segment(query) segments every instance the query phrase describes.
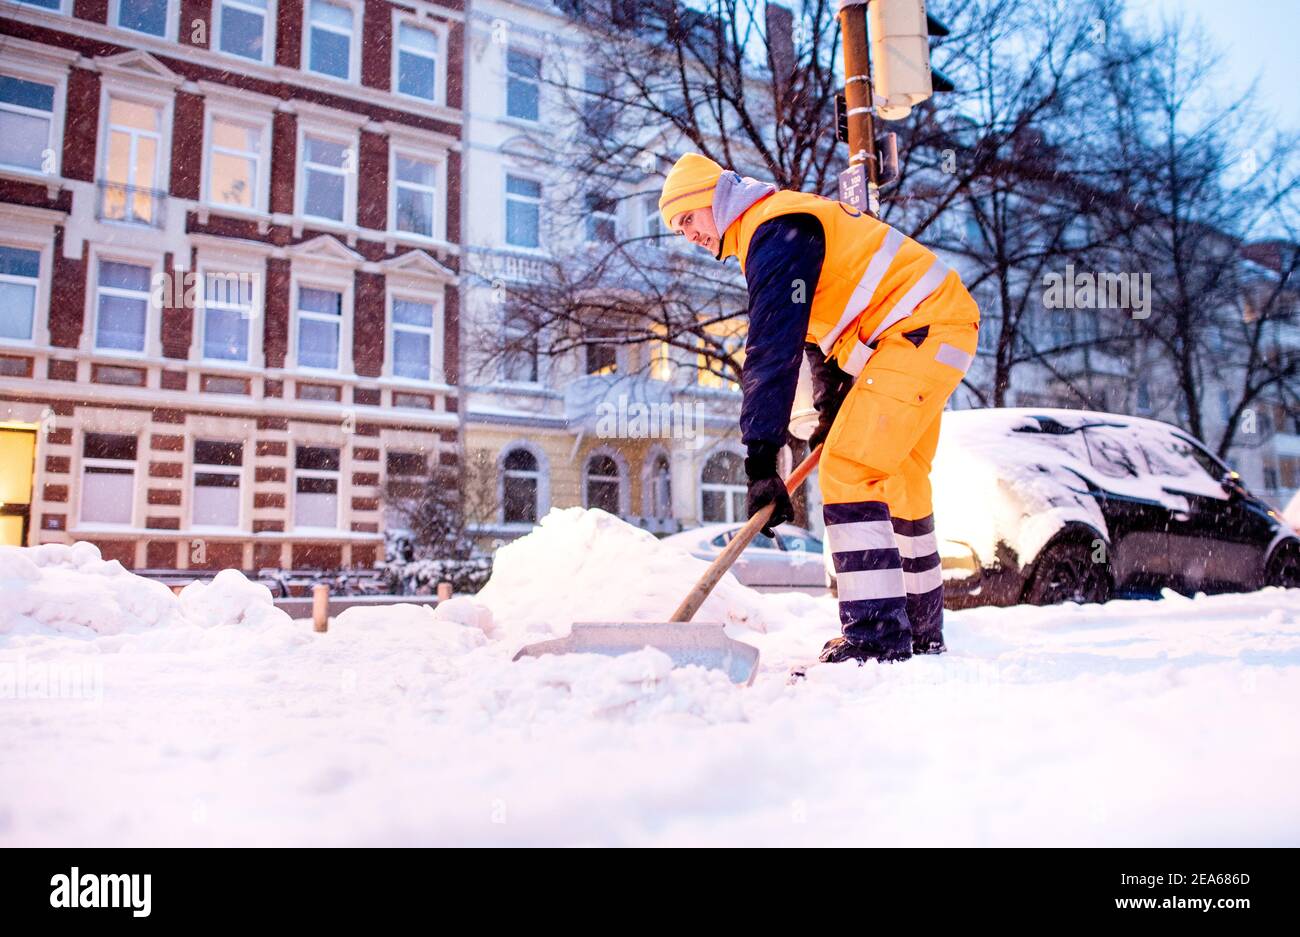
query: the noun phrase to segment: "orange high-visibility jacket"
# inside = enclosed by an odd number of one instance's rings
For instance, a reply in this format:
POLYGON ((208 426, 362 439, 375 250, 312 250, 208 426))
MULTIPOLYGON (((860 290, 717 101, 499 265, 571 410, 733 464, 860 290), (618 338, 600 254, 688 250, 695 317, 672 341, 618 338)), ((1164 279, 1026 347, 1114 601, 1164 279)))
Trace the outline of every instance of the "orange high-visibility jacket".
POLYGON ((781 215, 810 214, 820 220, 825 236, 825 256, 813 294, 807 338, 851 375, 860 373, 878 339, 896 329, 904 331, 934 322, 978 322, 978 308, 955 272, 938 259, 934 253, 888 225, 841 202, 806 193, 784 190, 769 195, 748 208, 724 234, 720 259, 737 255, 743 273, 753 233, 765 222, 781 215))

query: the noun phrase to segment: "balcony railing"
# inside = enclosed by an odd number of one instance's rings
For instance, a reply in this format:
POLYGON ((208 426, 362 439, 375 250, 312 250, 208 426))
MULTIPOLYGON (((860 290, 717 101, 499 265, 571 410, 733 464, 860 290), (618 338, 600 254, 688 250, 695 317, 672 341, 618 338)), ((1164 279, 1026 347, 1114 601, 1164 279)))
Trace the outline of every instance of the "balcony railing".
POLYGON ((143 225, 162 228, 164 222, 167 193, 163 191, 100 180, 98 186, 97 219, 143 225))

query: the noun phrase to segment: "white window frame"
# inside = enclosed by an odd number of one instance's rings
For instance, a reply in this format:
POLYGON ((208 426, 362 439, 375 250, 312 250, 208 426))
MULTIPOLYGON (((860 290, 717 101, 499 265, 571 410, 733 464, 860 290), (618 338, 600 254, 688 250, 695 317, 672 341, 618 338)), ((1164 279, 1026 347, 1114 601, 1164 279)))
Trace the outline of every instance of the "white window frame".
MULTIPOLYGON (((538 523, 550 509, 551 501, 549 463, 543 451, 531 441, 523 439, 515 439, 500 448, 497 459, 497 502, 500 506, 497 513, 498 523, 507 529, 516 530, 528 529, 536 522, 516 521, 506 521, 505 516, 505 488, 504 483, 507 473, 504 464, 507 455, 516 450, 523 450, 532 455, 536 463, 536 514, 538 523)), ((510 470, 511 474, 520 477, 532 477, 534 473, 521 470, 510 470)))
POLYGON ((345 466, 344 447, 338 444, 307 441, 295 442, 291 450, 293 479, 291 490, 292 501, 288 517, 289 522, 295 532, 337 532, 342 529, 344 510, 344 488, 343 481, 345 466), (334 527, 313 527, 299 526, 297 520, 298 480, 301 478, 315 478, 334 479, 336 483, 336 510, 334 527), (299 448, 320 448, 333 449, 338 452, 339 468, 333 471, 321 469, 302 469, 297 466, 297 454, 299 448))
MULTIPOLYGON (((314 71, 310 68, 313 23, 311 17, 313 0, 303 0, 303 18, 301 50, 301 71, 305 74, 330 81, 357 84, 360 79, 361 57, 361 36, 364 30, 363 14, 365 9, 362 3, 351 0, 320 0, 331 5, 346 8, 352 13, 352 28, 349 35, 348 77, 343 78, 327 73, 314 71)), ((320 28, 337 35, 343 35, 340 31, 330 27, 322 26, 320 28)))
POLYGON ((0 336, 0 346, 11 347, 30 347, 48 344, 48 323, 42 324, 39 314, 42 308, 48 309, 48 302, 43 284, 51 278, 47 274, 51 268, 52 258, 48 244, 32 243, 14 239, 6 234, 0 241, 0 247, 33 252, 38 256, 38 274, 34 279, 0 273, 0 282, 20 284, 33 286, 33 305, 31 317, 31 336, 27 339, 22 339, 0 336), (45 300, 44 308, 41 302, 45 300))
POLYGON ((392 16, 392 42, 390 86, 393 93, 403 99, 417 101, 444 107, 446 102, 449 29, 444 21, 413 16, 395 7, 392 16), (403 24, 432 33, 438 38, 438 52, 435 58, 435 97, 431 99, 399 91, 400 37, 403 24))
POLYGON ((533 127, 541 123, 543 110, 543 83, 540 76, 545 64, 545 59, 541 50, 529 45, 520 43, 506 43, 503 53, 503 84, 502 113, 505 120, 516 121, 533 127), (537 89, 537 117, 532 118, 509 114, 509 89, 512 78, 523 81, 533 81, 515 75, 510 69, 510 54, 511 50, 538 60, 538 78, 535 82, 537 89))
MULTIPOLYGON (((584 228, 583 235, 585 244, 598 245, 607 243, 598 237, 593 236, 601 221, 607 221, 611 228, 611 241, 617 243, 619 239, 618 210, 619 200, 612 196, 605 200, 612 206, 612 211, 602 211, 595 205, 586 208, 584 212, 584 228)), ((594 193, 587 193, 585 198, 600 201, 594 193)))
POLYGON ((584 508, 591 508, 589 493, 589 484, 593 479, 601 482, 618 481, 618 516, 623 517, 629 513, 629 483, 626 461, 615 451, 607 447, 599 447, 588 452, 584 458, 582 470, 582 502, 584 508), (590 470, 592 461, 598 458, 608 458, 615 464, 616 472, 615 476, 593 475, 590 470))
POLYGON ((271 145, 273 130, 273 115, 269 113, 238 111, 220 104, 213 106, 209 98, 209 106, 205 108, 201 199, 203 203, 223 212, 231 212, 265 214, 269 211, 271 145), (214 141, 214 124, 219 120, 246 126, 256 126, 260 133, 254 194, 254 203, 250 208, 215 201, 212 196, 212 158, 216 149, 214 141))
POLYGON ((142 447, 139 433, 132 431, 99 429, 82 426, 80 444, 76 449, 76 454, 79 461, 77 519, 79 528, 89 525, 99 528, 130 529, 135 527, 136 512, 139 507, 138 489, 141 477, 141 463, 142 447), (132 501, 130 513, 132 520, 123 523, 89 520, 84 517, 86 484, 85 477, 88 468, 122 468, 130 465, 132 476, 132 501), (136 438, 136 457, 134 461, 88 457, 84 456, 86 437, 91 434, 130 436, 136 438))
POLYGON ((275 23, 277 17, 276 0, 267 0, 267 7, 265 11, 239 2, 239 0, 211 0, 211 37, 208 50, 237 60, 247 62, 260 62, 264 64, 274 63, 276 42, 275 23), (224 51, 221 47, 221 9, 226 4, 258 14, 265 13, 263 29, 263 55, 260 60, 247 57, 237 53, 224 51))
MULTIPOLYGON (((110 182, 107 175, 110 145, 111 121, 111 103, 114 98, 132 103, 158 108, 160 113, 158 136, 158 164, 155 168, 152 190, 163 194, 156 198, 159 211, 165 205, 170 187, 170 175, 174 92, 169 89, 166 93, 153 92, 140 88, 128 87, 115 79, 111 84, 105 80, 101 93, 100 123, 98 141, 97 167, 95 178, 97 182, 110 182)), ((137 227, 146 223, 105 219, 105 223, 137 227)), ((147 226, 157 227, 157 220, 151 220, 147 226)), ((103 199, 102 192, 96 192, 96 199, 103 199)), ((97 203, 96 212, 101 208, 97 203)))
POLYGON ((258 367, 261 361, 262 343, 262 329, 258 327, 263 321, 262 315, 265 285, 263 271, 252 267, 210 262, 206 262, 199 265, 195 292, 196 308, 195 351, 191 359, 220 367, 258 367), (208 274, 233 274, 252 277, 253 291, 247 319, 248 336, 247 343, 247 356, 245 360, 218 358, 209 358, 206 354, 206 334, 208 309, 206 285, 208 274))
POLYGON ((386 323, 384 375, 394 380, 423 385, 445 383, 445 319, 441 292, 419 292, 409 289, 391 288, 386 291, 386 323), (395 338, 398 331, 428 335, 430 343, 430 374, 425 378, 412 378, 395 374, 395 338), (394 306, 396 301, 416 302, 432 306, 431 326, 426 327, 395 323, 394 306))
POLYGON ((99 249, 93 252, 90 273, 92 288, 87 289, 88 319, 90 326, 84 330, 88 347, 83 350, 95 355, 139 359, 159 356, 161 349, 160 324, 162 308, 156 307, 152 299, 152 289, 161 271, 161 258, 155 255, 146 255, 116 250, 99 249), (139 351, 124 349, 102 348, 98 345, 99 323, 99 300, 101 288, 108 290, 110 295, 136 296, 133 292, 114 287, 101 287, 99 283, 100 265, 106 261, 149 268, 150 291, 145 295, 146 309, 143 349, 139 351))
POLYGON ((643 460, 642 487, 643 515, 653 520, 670 520, 673 516, 673 469, 672 458, 667 448, 661 445, 655 445, 647 452, 643 460), (663 459, 668 467, 667 482, 668 486, 667 499, 662 515, 656 511, 657 492, 655 489, 658 481, 655 470, 657 463, 663 459))
MULTIPOLYGON (((699 486, 698 505, 698 517, 701 523, 737 523, 745 519, 733 510, 734 502, 733 496, 737 494, 744 495, 747 489, 745 485, 709 482, 704 482, 703 474, 710 460, 718 455, 729 454, 743 461, 743 455, 729 450, 721 450, 713 453, 700 464, 697 477, 699 486), (711 519, 706 521, 704 509, 704 496, 706 492, 714 492, 723 494, 725 517, 721 520, 711 519)), ((743 514, 743 505, 740 514, 743 514)))
POLYGON ((447 161, 444 154, 422 152, 407 146, 396 145, 390 140, 389 152, 388 231, 396 236, 431 242, 446 242, 447 161), (425 186, 413 183, 399 182, 397 178, 397 158, 404 157, 433 165, 435 182, 431 188, 432 202, 431 234, 427 236, 417 233, 397 228, 397 190, 400 185, 423 190, 425 186))
MULTIPOLYGON (((48 175, 38 169, 10 164, 0 164, 0 172, 29 175, 39 179, 59 178, 61 174, 64 109, 67 69, 61 71, 43 68, 7 59, 0 68, 0 74, 21 80, 53 87, 52 110, 48 112, 49 128, 43 154, 50 151, 54 158, 54 171, 48 175)), ((12 104, 0 104, 0 108, 15 113, 44 117, 48 113, 12 104)))
POLYGON ((187 441, 190 453, 189 465, 190 473, 188 489, 189 497, 188 521, 190 529, 196 531, 223 531, 242 530, 247 512, 245 502, 247 488, 245 470, 250 461, 248 440, 220 439, 220 433, 202 435, 196 434, 187 441), (238 501, 237 516, 234 525, 198 525, 194 519, 194 509, 197 504, 197 483, 196 476, 201 473, 233 476, 237 478, 238 501), (196 462, 196 447, 199 442, 238 443, 242 448, 240 466, 228 466, 196 462))
MULTIPOLYGON (((352 349, 353 288, 350 269, 347 280, 319 274, 291 276, 291 311, 290 348, 287 357, 290 368, 305 375, 325 375, 336 377, 353 374, 352 349), (299 308, 299 292, 301 288, 316 289, 340 293, 342 297, 339 321, 339 343, 338 364, 334 370, 302 365, 299 361, 300 320, 303 314, 299 308)), ((308 311, 306 317, 327 322, 334 317, 308 311)))
POLYGON ((506 169, 503 181, 503 206, 502 210, 503 230, 502 243, 508 250, 539 253, 544 252, 544 209, 546 193, 546 184, 544 180, 532 174, 506 169), (538 211, 538 244, 534 246, 517 245, 509 241, 509 203, 512 199, 530 204, 536 203, 538 211), (508 187, 510 177, 535 183, 539 186, 541 194, 536 198, 510 193, 508 187))
MULTIPOLYGON (((110 0, 108 16, 108 25, 113 28, 118 29, 133 35, 142 35, 165 41, 177 41, 179 14, 178 8, 180 0, 166 0, 165 23, 164 33, 160 35, 140 31, 120 24, 120 16, 122 5, 122 0, 110 0)), ((214 4, 221 1, 214 0, 214 4)))
MULTIPOLYGON (((315 123, 306 123, 300 119, 298 129, 295 189, 295 215, 316 225, 355 228, 357 209, 357 169, 359 158, 359 136, 355 131, 347 132, 326 129, 315 123), (344 179, 344 217, 341 222, 335 219, 307 214, 306 209, 308 168, 306 146, 308 136, 333 143, 342 144, 345 148, 345 164, 341 174, 344 179), (350 166, 347 153, 351 153, 350 166)), ((334 171, 333 167, 325 167, 325 171, 334 171)))
POLYGON ((72 5, 72 0, 60 0, 57 9, 51 8, 44 5, 26 0, 13 0, 17 4, 30 7, 48 13, 63 15, 70 15, 70 9, 72 5))
MULTIPOLYGON (((498 383, 507 386, 535 387, 540 385, 543 381, 541 353, 539 348, 533 355, 534 370, 537 374, 536 378, 529 380, 520 379, 510 376, 507 371, 512 352, 506 351, 500 358, 498 383)), ((513 320, 507 315, 503 319, 501 325, 503 337, 530 333, 532 329, 515 327, 513 320)))

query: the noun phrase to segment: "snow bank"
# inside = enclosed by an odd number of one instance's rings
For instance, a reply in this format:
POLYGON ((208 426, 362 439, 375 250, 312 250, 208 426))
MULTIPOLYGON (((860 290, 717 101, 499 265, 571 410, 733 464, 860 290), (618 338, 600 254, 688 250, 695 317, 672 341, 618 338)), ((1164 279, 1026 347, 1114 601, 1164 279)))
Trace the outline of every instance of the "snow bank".
POLYGON ((270 591, 234 570, 221 571, 210 583, 190 583, 178 597, 162 584, 130 573, 115 560, 104 561, 95 545, 82 541, 73 545, 47 544, 32 548, 0 547, 0 634, 67 634, 82 637, 117 634, 184 625, 203 627, 244 626, 263 628, 289 624, 291 619, 273 606, 270 591))
MULTIPOLYGON (((502 635, 529 641, 568 634, 573 622, 666 621, 709 564, 602 510, 575 508, 552 509, 531 533, 497 550, 492 577, 476 598, 488 608, 502 635)), ((737 638, 741 630, 762 633, 779 628, 791 619, 785 595, 775 599, 757 594, 728 573, 718 585, 693 620, 723 622, 737 638)))

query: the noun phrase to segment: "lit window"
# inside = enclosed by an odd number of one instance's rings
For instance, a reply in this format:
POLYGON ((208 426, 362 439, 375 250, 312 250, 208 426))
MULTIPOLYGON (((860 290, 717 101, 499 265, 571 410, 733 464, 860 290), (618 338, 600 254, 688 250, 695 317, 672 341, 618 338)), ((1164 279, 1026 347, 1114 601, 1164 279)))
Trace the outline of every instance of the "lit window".
POLYGON ((339 522, 339 501, 340 451, 334 448, 298 446, 295 455, 295 488, 294 523, 296 528, 314 528, 337 529, 339 522))
POLYGON ((36 171, 44 171, 47 151, 52 152, 50 143, 55 90, 54 86, 0 74, 0 166, 36 171))
POLYGON ((96 349, 144 353, 150 291, 151 271, 149 267, 104 260, 98 264, 95 342, 96 349))
POLYGON ((210 157, 208 201, 212 203, 250 209, 257 207, 263 130, 259 126, 243 124, 224 118, 214 118, 211 127, 211 153, 210 157))
POLYGON ((348 169, 350 168, 351 155, 347 146, 339 142, 306 136, 303 162, 304 188, 303 214, 310 216, 341 222, 345 220, 348 169))
POLYGON ((613 374, 618 370, 616 345, 611 342, 602 340, 614 337, 615 333, 606 329, 590 329, 585 348, 585 373, 589 375, 600 375, 613 374))
POLYGON ((392 302, 393 316, 393 376, 429 381, 433 376, 435 329, 434 306, 428 303, 396 298, 392 302))
POLYGON ((207 273, 204 280, 203 317, 203 358, 213 360, 247 362, 249 358, 250 323, 254 318, 254 277, 238 273, 207 273))
POLYGON ((81 522, 129 525, 133 517, 137 439, 129 435, 87 433, 83 440, 81 503, 81 522))
POLYGON ((600 455, 591 457, 586 465, 585 506, 589 508, 598 508, 616 516, 620 514, 621 492, 621 478, 618 466, 611 456, 600 455))
POLYGON ((532 121, 539 120, 539 99, 541 62, 540 57, 512 48, 507 51, 507 116, 532 121))
POLYGON ((298 304, 297 313, 298 325, 297 364, 302 367, 330 370, 338 370, 342 316, 342 294, 334 291, 302 287, 298 291, 298 304))
POLYGON ((538 497, 540 474, 536 457, 525 449, 516 449, 509 452, 502 461, 503 475, 502 486, 503 520, 507 523, 535 523, 538 515, 538 497))
POLYGON ((346 80, 352 77, 351 51, 353 31, 353 13, 352 8, 318 0, 311 0, 308 63, 309 71, 346 80))
POLYGON ((243 443, 233 442, 196 440, 194 444, 193 501, 193 526, 233 528, 239 525, 240 514, 243 443))
POLYGON ((220 7, 218 18, 219 41, 218 48, 223 52, 258 61, 264 61, 270 44, 267 37, 269 26, 268 0, 218 0, 220 7))
POLYGON ((103 185, 102 216, 106 219, 150 224, 154 222, 158 205, 156 200, 161 160, 161 110, 158 106, 112 97, 109 103, 109 122, 107 140, 106 175, 103 185))
POLYGON ((513 246, 535 248, 540 246, 541 183, 534 180, 508 175, 506 186, 506 242, 513 246))
POLYGON ((40 256, 37 251, 4 246, 0 246, 0 340, 32 341, 40 256))
POLYGON ((435 100, 437 92, 437 68, 438 36, 433 32, 403 22, 399 25, 397 58, 398 78, 398 92, 428 100, 435 100))
POLYGON ((118 0, 117 25, 126 29, 160 37, 165 36, 167 31, 169 1, 165 0, 118 0))
POLYGON ((436 188, 436 165, 430 162, 398 155, 395 159, 395 222, 397 230, 427 237, 434 236, 434 211, 436 188))

